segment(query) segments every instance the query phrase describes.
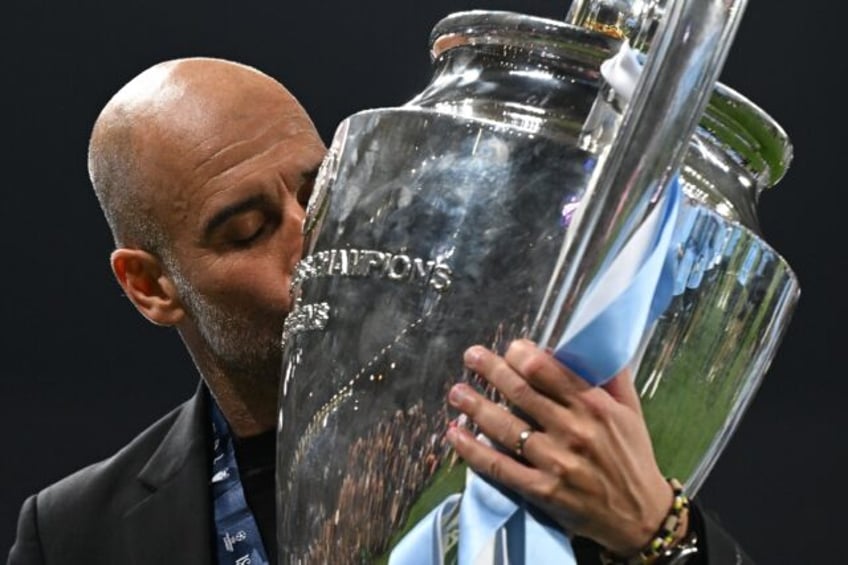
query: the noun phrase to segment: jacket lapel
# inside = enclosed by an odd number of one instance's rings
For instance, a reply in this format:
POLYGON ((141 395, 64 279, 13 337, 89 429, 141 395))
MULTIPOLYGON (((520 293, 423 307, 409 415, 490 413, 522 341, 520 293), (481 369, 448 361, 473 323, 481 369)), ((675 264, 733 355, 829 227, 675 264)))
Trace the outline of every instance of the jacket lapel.
POLYGON ((201 385, 193 398, 186 403, 159 447, 138 475, 138 479, 149 494, 127 512, 125 519, 125 538, 130 562, 138 565, 176 563, 183 565, 208 565, 212 563, 212 533, 213 527, 209 486, 209 467, 208 444, 209 425, 206 389, 201 385))

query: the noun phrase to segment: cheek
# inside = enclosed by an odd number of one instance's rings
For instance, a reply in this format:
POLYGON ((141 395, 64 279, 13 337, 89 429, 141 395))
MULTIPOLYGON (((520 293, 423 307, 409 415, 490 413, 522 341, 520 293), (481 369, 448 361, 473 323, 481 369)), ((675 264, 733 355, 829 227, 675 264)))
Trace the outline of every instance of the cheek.
POLYGON ((293 273, 301 257, 302 245, 301 228, 299 223, 296 228, 284 228, 279 231, 268 245, 258 249, 249 264, 243 265, 239 273, 234 276, 234 283, 238 284, 244 295, 252 300, 259 309, 269 308, 278 314, 286 314, 291 308, 290 284, 293 273))
POLYGON ((284 316, 290 309, 290 271, 286 266, 287 261, 269 246, 264 251, 242 257, 220 270, 207 289, 212 300, 227 307, 255 316, 284 316))
POLYGON ((228 257, 219 258, 206 266, 205 290, 215 301, 254 315, 284 316, 291 309, 290 286, 291 277, 302 253, 302 215, 294 210, 283 224, 269 239, 254 249, 228 257))
POLYGON ((252 321, 256 328, 271 326, 276 326, 278 321, 282 321, 291 309, 291 304, 289 288, 289 277, 276 272, 264 271, 253 268, 245 271, 238 277, 232 277, 226 286, 218 289, 216 301, 236 319, 244 319, 252 321))

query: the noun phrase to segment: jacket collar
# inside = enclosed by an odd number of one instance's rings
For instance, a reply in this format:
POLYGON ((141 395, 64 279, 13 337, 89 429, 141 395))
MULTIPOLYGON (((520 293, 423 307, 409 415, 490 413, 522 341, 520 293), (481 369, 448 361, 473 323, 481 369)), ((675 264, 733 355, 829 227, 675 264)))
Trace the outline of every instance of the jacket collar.
POLYGON ((202 383, 193 397, 183 405, 170 429, 156 450, 139 473, 138 478, 149 494, 127 512, 125 523, 129 562, 138 564, 159 563, 179 563, 187 565, 207 565, 212 563, 213 527, 209 481, 210 467, 208 448, 210 425, 208 413, 208 394, 202 383))
POLYGON ((208 445, 210 429, 209 402, 209 395, 204 385, 201 383, 192 398, 183 405, 169 431, 159 446, 139 473, 138 478, 145 486, 154 491, 166 484, 178 474, 185 471, 186 464, 193 469, 198 463, 208 468, 208 445))

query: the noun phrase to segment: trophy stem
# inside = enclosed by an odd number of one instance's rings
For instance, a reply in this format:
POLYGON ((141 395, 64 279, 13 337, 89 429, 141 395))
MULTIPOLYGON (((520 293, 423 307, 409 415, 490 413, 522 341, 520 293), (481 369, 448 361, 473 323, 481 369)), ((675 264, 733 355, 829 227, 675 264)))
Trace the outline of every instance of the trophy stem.
MULTIPOLYGON (((710 98, 741 18, 747 0, 670 0, 649 49, 641 75, 612 144, 601 156, 588 184, 587 191, 557 259, 556 272, 546 292, 543 306, 533 325, 532 335, 542 346, 555 346, 554 339, 562 335, 576 305, 590 283, 641 224, 681 164, 691 138, 710 98)), ((601 12, 597 8, 616 3, 599 0, 587 0, 576 5, 568 16, 577 18, 601 12)), ((634 1, 617 3, 634 8, 643 3, 634 1)), ((640 30, 643 26, 634 24, 630 29, 640 30)))

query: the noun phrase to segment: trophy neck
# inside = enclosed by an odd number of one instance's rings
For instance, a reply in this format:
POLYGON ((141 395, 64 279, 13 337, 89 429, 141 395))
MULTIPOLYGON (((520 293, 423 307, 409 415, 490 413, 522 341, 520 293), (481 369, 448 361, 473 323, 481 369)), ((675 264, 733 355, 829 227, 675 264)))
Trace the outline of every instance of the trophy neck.
POLYGON ((620 48, 619 40, 556 21, 507 12, 471 11, 453 14, 440 21, 433 29, 430 41, 434 72, 430 85, 406 105, 432 109, 461 116, 494 121, 532 133, 538 133, 576 145, 597 95, 600 83, 600 64, 620 48))
POLYGON ((752 102, 736 91, 718 82, 692 139, 683 166, 682 176, 687 193, 704 202, 721 216, 741 223, 759 234, 760 229, 756 207, 762 190, 775 186, 784 176, 793 158, 793 147, 787 134, 773 118, 752 102))
MULTIPOLYGON (((648 39, 646 29, 654 27, 665 0, 658 2, 576 2, 569 15, 575 24, 509 12, 476 10, 451 14, 436 24, 429 39, 434 68, 432 80, 406 107, 425 108, 466 118, 487 120, 531 134, 537 134, 599 154, 605 141, 587 145, 586 139, 598 140, 598 131, 612 131, 610 124, 599 127, 597 108, 608 103, 610 92, 600 74, 600 64, 621 49, 622 37, 648 39), (623 22, 619 28, 597 26, 598 20, 623 22), (617 5, 619 12, 616 16, 608 11, 617 5)), ((761 190, 779 182, 791 161, 792 147, 786 133, 768 114, 734 90, 718 83, 692 140, 681 172, 685 191, 724 217, 760 233, 756 207, 761 190)))
MULTIPOLYGON (((768 114, 736 91, 717 83, 692 139, 682 168, 685 190, 692 196, 706 203, 723 217, 740 222, 759 233, 759 225, 756 205, 762 190, 773 186, 782 179, 792 159, 792 146, 786 133, 768 114)), ((627 39, 632 47, 646 53, 667 10, 668 0, 574 0, 565 19, 569 24, 619 39, 627 39)))

